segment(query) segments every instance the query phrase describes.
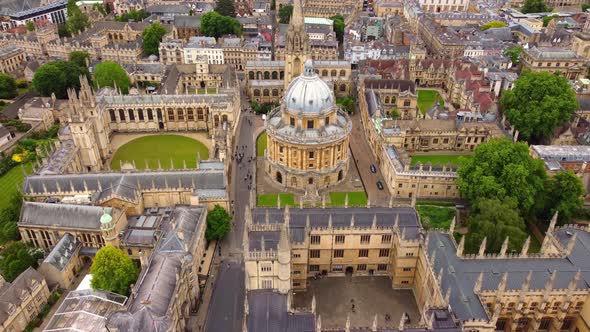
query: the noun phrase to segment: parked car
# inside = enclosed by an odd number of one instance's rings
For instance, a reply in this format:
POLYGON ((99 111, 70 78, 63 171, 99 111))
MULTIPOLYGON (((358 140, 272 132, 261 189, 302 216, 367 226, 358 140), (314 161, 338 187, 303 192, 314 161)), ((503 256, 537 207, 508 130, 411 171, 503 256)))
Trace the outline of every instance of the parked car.
POLYGON ((379 190, 383 190, 384 188, 384 187, 381 181, 378 181, 376 184, 379 190))
POLYGON ((376 168, 374 164, 371 164, 370 166, 370 170, 372 173, 376 173, 376 168))

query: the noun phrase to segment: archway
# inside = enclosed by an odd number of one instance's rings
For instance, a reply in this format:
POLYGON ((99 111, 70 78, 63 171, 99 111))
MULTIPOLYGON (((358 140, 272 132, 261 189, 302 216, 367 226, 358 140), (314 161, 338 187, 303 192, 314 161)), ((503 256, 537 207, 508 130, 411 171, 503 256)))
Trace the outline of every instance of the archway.
POLYGON ((276 173, 276 177, 275 177, 277 182, 282 183, 282 175, 281 173, 277 171, 276 173))
POLYGON ((301 62, 300 58, 296 57, 293 63, 293 77, 299 76, 301 73, 301 62))
POLYGON ((338 173, 338 181, 341 181, 343 178, 343 172, 341 169, 338 173))
POLYGON ((353 274, 354 269, 353 268, 352 266, 348 266, 347 268, 346 266, 345 274, 348 276, 352 276, 353 274))
POLYGON ((310 184, 310 185, 314 183, 313 177, 312 179, 311 176, 308 180, 308 184, 310 184))

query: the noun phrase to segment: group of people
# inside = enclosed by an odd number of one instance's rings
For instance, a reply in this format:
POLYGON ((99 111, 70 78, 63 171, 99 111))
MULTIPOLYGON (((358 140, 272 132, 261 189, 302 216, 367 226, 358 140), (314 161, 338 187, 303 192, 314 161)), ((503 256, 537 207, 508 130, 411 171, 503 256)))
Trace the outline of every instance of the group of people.
MULTIPOLYGON (((234 157, 235 158, 236 158, 238 164, 241 169, 241 163, 245 156, 244 152, 247 148, 247 145, 241 145, 236 148, 236 151, 232 157, 232 161, 234 157)), ((251 162, 255 160, 255 157, 249 156, 247 160, 248 173, 247 174, 244 178, 244 182, 246 182, 248 187, 248 190, 251 190, 252 186, 253 177, 251 171, 249 167, 251 162)))

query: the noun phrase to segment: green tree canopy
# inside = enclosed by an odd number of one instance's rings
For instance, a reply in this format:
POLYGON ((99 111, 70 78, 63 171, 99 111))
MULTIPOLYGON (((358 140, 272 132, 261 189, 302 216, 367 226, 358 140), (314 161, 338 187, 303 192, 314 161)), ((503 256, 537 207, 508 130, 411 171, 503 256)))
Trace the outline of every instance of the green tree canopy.
POLYGON ((545 0, 525 0, 525 2, 522 8, 521 7, 521 12, 525 14, 529 13, 533 13, 550 12, 552 9, 547 6, 544 1, 545 0))
POLYGON ((55 61, 43 65, 36 70, 32 82, 33 88, 40 94, 44 96, 51 96, 52 93, 55 93, 56 97, 62 99, 67 97, 67 89, 72 88, 79 89, 80 85, 79 76, 87 72, 73 62, 55 61))
POLYGON ((120 89, 123 94, 127 94, 131 85, 131 82, 128 76, 126 71, 117 63, 112 61, 106 61, 97 65, 94 70, 94 83, 96 87, 111 87, 120 89))
POLYGON ((219 205, 215 205, 214 209, 208 213, 207 218, 207 228, 205 236, 207 240, 219 240, 224 238, 230 230, 231 217, 224 208, 219 205))
POLYGON ((559 220, 561 224, 570 222, 575 213, 581 209, 583 205, 583 196, 585 193, 585 189, 582 182, 579 177, 574 174, 571 170, 557 172, 554 176, 549 178, 547 182, 547 191, 545 207, 544 206, 546 212, 542 218, 543 222, 548 222, 555 212, 559 212, 559 220))
POLYGON ((80 67, 85 68, 87 67, 86 61, 90 59, 90 56, 88 52, 82 51, 74 51, 69 54, 69 61, 74 63, 80 67))
POLYGON ((553 15, 549 15, 542 18, 543 23, 543 27, 547 27, 550 21, 560 16, 556 14, 553 15))
POLYGON ((28 31, 33 31, 35 30, 35 26, 33 22, 32 21, 28 21, 27 20, 26 25, 28 31))
POLYGON ((58 27, 58 35, 60 38, 67 37, 71 37, 71 35, 66 24, 59 24, 58 27))
POLYGON ((505 22, 501 21, 491 21, 481 26, 481 30, 484 31, 491 28, 497 28, 506 27, 507 25, 505 22))
POLYGON ((201 17, 200 31, 206 36, 218 38, 226 34, 233 34, 241 36, 242 32, 242 27, 240 23, 237 19, 230 17, 221 15, 217 12, 213 11, 205 14, 201 17))
POLYGON ((11 197, 8 205, 4 209, 0 210, 0 243, 5 243, 11 241, 18 240, 20 236, 18 229, 17 223, 19 219, 23 199, 22 194, 17 190, 11 197))
POLYGON ((531 143, 536 143, 552 136, 555 129, 571 119, 572 114, 577 110, 578 104, 575 93, 566 78, 558 74, 543 72, 524 72, 515 82, 514 90, 505 91, 501 99, 501 104, 510 123, 519 130, 519 137, 531 143))
POLYGON ((590 8, 590 4, 585 3, 584 2, 581 6, 582 11, 585 12, 590 8))
POLYGON ((146 28, 142 33, 143 41, 144 53, 146 56, 151 55, 159 55, 159 45, 161 41, 163 36, 168 32, 161 24, 157 23, 153 23, 150 27, 146 28))
POLYGON ((347 97, 343 97, 337 98, 336 104, 339 106, 348 113, 350 114, 354 114, 355 110, 355 100, 353 96, 345 96, 347 97))
POLYGON ((141 21, 149 16, 149 14, 146 10, 142 9, 138 11, 134 9, 133 9, 126 13, 125 13, 119 16, 116 16, 115 19, 117 21, 124 22, 128 22, 129 20, 133 20, 137 22, 141 21))
POLYGON ((504 55, 510 58, 513 65, 517 65, 519 63, 521 54, 523 49, 522 46, 516 45, 504 49, 503 53, 504 55))
POLYGON ((109 245, 107 245, 99 250, 96 255, 90 270, 92 275, 91 286, 94 289, 99 289, 114 292, 123 295, 129 295, 130 285, 136 282, 139 273, 137 268, 132 259, 121 250, 109 245))
POLYGON ((468 253, 477 253, 484 238, 486 238, 486 252, 495 253, 499 252, 506 237, 509 237, 508 251, 520 251, 523 243, 528 236, 526 230, 525 224, 523 220, 516 209, 516 203, 511 199, 506 199, 502 201, 498 199, 481 199, 472 204, 471 214, 468 220, 468 227, 469 231, 466 237, 465 248, 468 253))
POLYGON ((77 33, 84 30, 91 25, 88 16, 80 10, 76 4, 76 0, 68 0, 67 6, 68 18, 66 22, 67 29, 71 33, 77 33))
POLYGON ((216 12, 223 16, 234 17, 236 16, 235 9, 234 1, 232 0, 219 0, 215 9, 216 12))
POLYGON ((282 24, 288 24, 290 21, 293 11, 293 6, 291 5, 284 5, 279 11, 279 22, 282 24))
POLYGON ((534 206, 539 194, 543 193, 546 174, 542 160, 533 158, 529 155, 527 143, 513 143, 510 139, 503 138, 501 139, 492 139, 488 142, 481 144, 476 148, 472 158, 463 160, 458 170, 458 183, 461 196, 472 202, 482 199, 496 199, 503 200, 510 198, 517 202, 521 211, 530 212, 534 206))
POLYGON ((333 20, 333 28, 336 34, 338 41, 342 43, 343 41, 345 26, 344 19, 342 15, 337 15, 330 18, 333 20))
POLYGON ((9 99, 13 98, 17 96, 17 89, 16 80, 11 76, 7 74, 1 73, 0 74, 0 99, 9 99))
POLYGON ((2 251, 2 255, 0 257, 0 270, 6 281, 11 282, 23 272, 30 267, 37 268, 37 263, 35 257, 30 253, 30 249, 24 243, 19 241, 11 244, 2 251))

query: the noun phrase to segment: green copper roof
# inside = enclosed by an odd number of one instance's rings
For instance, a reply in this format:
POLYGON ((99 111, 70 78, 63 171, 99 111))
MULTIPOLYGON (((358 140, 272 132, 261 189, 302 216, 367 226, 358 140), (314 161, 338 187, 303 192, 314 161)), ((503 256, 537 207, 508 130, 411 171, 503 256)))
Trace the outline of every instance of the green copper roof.
POLYGON ((103 224, 107 224, 111 222, 112 221, 112 217, 106 209, 105 209, 103 214, 100 219, 100 223, 103 224))

